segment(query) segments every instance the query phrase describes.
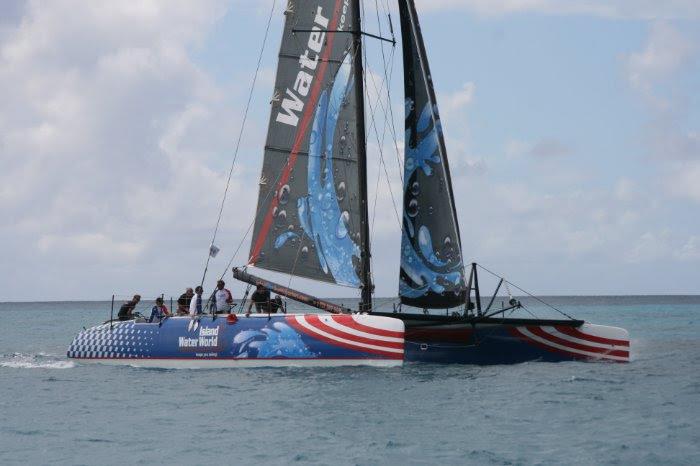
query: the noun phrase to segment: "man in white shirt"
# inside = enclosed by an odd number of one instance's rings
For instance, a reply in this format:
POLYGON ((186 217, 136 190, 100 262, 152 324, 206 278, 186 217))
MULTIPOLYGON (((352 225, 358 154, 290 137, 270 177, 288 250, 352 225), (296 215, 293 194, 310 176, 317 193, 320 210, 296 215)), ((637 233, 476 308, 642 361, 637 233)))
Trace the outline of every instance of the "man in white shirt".
POLYGON ((200 285, 195 288, 195 294, 192 298, 190 303, 189 312, 189 316, 194 316, 202 314, 203 306, 202 299, 203 289, 200 285))
POLYGON ((232 310, 233 300, 231 292, 225 288, 225 282, 222 280, 218 280, 216 289, 214 293, 214 302, 217 313, 228 313, 232 310))

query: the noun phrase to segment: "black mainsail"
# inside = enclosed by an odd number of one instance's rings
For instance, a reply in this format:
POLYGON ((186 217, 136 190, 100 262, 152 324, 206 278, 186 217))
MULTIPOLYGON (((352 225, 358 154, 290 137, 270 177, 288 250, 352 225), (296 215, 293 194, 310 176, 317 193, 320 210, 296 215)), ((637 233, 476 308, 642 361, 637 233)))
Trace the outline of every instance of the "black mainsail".
POLYGON ((420 28, 413 0, 399 0, 403 50, 405 99, 405 142, 403 216, 399 294, 402 303, 423 308, 448 308, 464 303, 466 288, 459 230, 445 145, 434 91, 420 28))
POLYGON ((363 95, 361 75, 360 35, 349 32, 359 29, 359 6, 346 0, 295 0, 288 3, 263 163, 256 217, 248 264, 261 268, 347 286, 360 287, 369 282, 369 248, 366 224, 366 204, 363 95))

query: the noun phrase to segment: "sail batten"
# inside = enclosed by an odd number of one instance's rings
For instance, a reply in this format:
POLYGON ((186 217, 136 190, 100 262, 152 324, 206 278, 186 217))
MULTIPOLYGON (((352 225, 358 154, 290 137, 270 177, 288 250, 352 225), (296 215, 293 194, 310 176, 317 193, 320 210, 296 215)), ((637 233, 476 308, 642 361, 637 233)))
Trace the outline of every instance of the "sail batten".
POLYGON ((356 114, 359 98, 353 86, 355 54, 352 34, 339 34, 332 32, 347 30, 353 27, 353 17, 346 0, 298 0, 287 11, 276 79, 259 190, 258 206, 248 263, 257 267, 347 286, 360 287, 361 233, 360 178, 357 149, 360 135, 356 114))
POLYGON ((399 1, 403 47, 406 129, 405 135, 403 217, 399 293, 402 303, 423 308, 446 308, 463 304, 465 297, 465 285, 461 243, 447 156, 436 100, 421 33, 413 0, 399 1))

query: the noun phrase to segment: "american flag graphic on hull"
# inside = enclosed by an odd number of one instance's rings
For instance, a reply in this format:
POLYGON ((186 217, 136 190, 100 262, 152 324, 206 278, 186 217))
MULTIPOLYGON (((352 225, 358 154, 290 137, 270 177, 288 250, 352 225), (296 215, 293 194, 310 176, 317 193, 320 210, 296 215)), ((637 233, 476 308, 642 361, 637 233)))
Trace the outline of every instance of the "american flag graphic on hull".
POLYGON ((354 350, 380 355, 393 359, 403 359, 404 351, 404 343, 403 332, 397 331, 388 327, 368 326, 358 322, 354 315, 334 315, 298 314, 286 317, 289 325, 298 331, 335 346, 339 346, 354 350))
POLYGON ((625 330, 613 327, 595 325, 587 323, 578 328, 563 326, 516 326, 511 329, 512 334, 529 343, 550 351, 564 353, 577 359, 598 360, 605 360, 619 362, 630 362, 630 348, 629 339, 625 330))

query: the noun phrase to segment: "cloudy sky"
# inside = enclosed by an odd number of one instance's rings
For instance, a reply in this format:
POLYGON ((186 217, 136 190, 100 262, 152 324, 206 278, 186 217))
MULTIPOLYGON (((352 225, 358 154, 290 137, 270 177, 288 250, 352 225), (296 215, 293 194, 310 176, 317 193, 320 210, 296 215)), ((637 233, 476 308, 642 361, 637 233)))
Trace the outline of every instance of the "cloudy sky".
MULTIPOLYGON (((417 0, 444 125, 460 217, 464 255, 541 294, 700 293, 700 69, 700 3, 696 0, 417 0)), ((113 294, 175 294, 200 280, 272 1, 264 0, 22 1, 0 1, 0 162, 0 248, 0 300, 106 299, 113 294)), ((278 0, 217 244, 222 251, 210 266, 212 280, 221 274, 239 242, 245 241, 235 264, 245 263, 250 238, 243 239, 253 214, 282 20, 282 0, 278 0)), ((396 295, 399 227, 393 214, 390 192, 400 195, 393 138, 387 136, 382 147, 391 183, 379 172, 379 145, 370 123, 370 197, 380 173, 374 232, 374 271, 378 296, 396 295)), ((390 85, 397 128, 402 128, 401 62, 398 50, 389 68, 394 72, 390 85)), ((354 291, 294 280, 292 284, 326 296, 354 296, 354 291)), ((381 85, 381 62, 370 65, 371 78, 381 85)), ((378 110, 376 126, 381 137, 385 125, 378 110)), ((376 19, 365 28, 378 32, 376 19)))

